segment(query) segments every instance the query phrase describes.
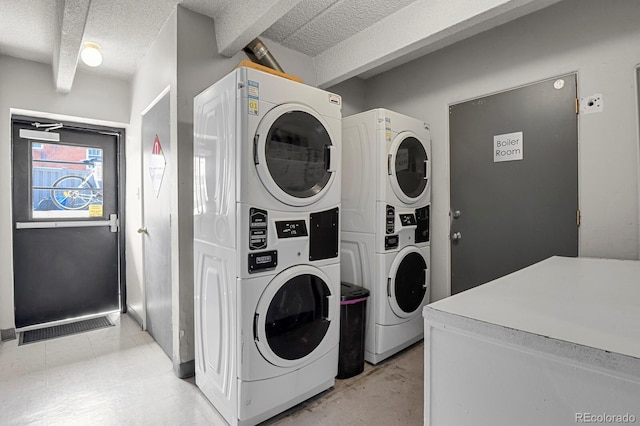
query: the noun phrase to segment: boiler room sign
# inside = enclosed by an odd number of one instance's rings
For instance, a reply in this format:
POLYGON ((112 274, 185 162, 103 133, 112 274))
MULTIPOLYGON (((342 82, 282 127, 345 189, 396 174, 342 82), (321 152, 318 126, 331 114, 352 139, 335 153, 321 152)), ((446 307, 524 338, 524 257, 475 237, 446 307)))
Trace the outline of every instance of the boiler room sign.
POLYGON ((499 162, 521 160, 523 159, 523 132, 516 132, 507 134, 499 135, 494 136, 493 153, 494 162, 499 162))

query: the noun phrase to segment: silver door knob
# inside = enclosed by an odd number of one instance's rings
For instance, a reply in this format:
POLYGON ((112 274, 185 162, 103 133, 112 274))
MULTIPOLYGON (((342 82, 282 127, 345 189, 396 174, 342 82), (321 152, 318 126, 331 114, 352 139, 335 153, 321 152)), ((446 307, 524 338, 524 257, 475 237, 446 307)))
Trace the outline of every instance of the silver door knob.
POLYGON ((137 230, 138 233, 143 234, 143 233, 148 235, 148 232, 146 227, 142 227, 137 230))
POLYGON ((460 217, 462 213, 461 212, 460 210, 457 210, 453 212, 452 216, 456 219, 460 217))
POLYGON ((455 241, 463 239, 462 238, 462 236, 460 232, 456 232, 451 235, 451 240, 455 241))

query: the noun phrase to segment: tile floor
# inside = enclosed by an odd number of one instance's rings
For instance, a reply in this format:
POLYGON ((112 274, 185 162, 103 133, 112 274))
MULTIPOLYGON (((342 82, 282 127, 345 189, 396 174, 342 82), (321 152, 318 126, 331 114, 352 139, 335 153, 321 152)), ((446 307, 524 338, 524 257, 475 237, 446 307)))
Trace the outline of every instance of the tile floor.
MULTIPOLYGON (((18 346, 18 340, 0 342, 0 425, 226 425, 224 421, 195 385, 193 378, 181 380, 173 374, 171 361, 149 335, 129 317, 115 315, 116 326, 55 339, 18 346)), ((376 366, 367 365, 363 374, 347 380, 337 380, 335 387, 266 422, 275 425, 353 425, 358 424, 415 425, 422 424, 422 343, 376 366)))

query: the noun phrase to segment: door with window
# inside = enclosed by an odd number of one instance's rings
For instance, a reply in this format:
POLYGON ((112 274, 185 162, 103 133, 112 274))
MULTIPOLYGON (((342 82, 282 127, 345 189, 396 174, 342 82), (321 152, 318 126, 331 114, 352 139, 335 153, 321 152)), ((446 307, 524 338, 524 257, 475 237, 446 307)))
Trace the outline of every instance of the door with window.
POLYGON ((71 123, 56 123, 15 116, 12 121, 13 227, 14 299, 16 329, 116 311, 120 306, 120 255, 118 158, 120 130, 87 128, 71 123))

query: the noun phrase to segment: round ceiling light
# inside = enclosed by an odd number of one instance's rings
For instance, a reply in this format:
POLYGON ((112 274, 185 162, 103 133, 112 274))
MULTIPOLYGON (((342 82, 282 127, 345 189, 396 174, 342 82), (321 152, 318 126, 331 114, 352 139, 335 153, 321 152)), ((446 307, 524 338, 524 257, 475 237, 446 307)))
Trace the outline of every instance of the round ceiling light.
POLYGON ((99 66, 102 62, 102 55, 100 51, 100 47, 97 43, 91 42, 85 42, 84 47, 81 52, 81 58, 83 62, 87 65, 91 67, 95 67, 99 66))

